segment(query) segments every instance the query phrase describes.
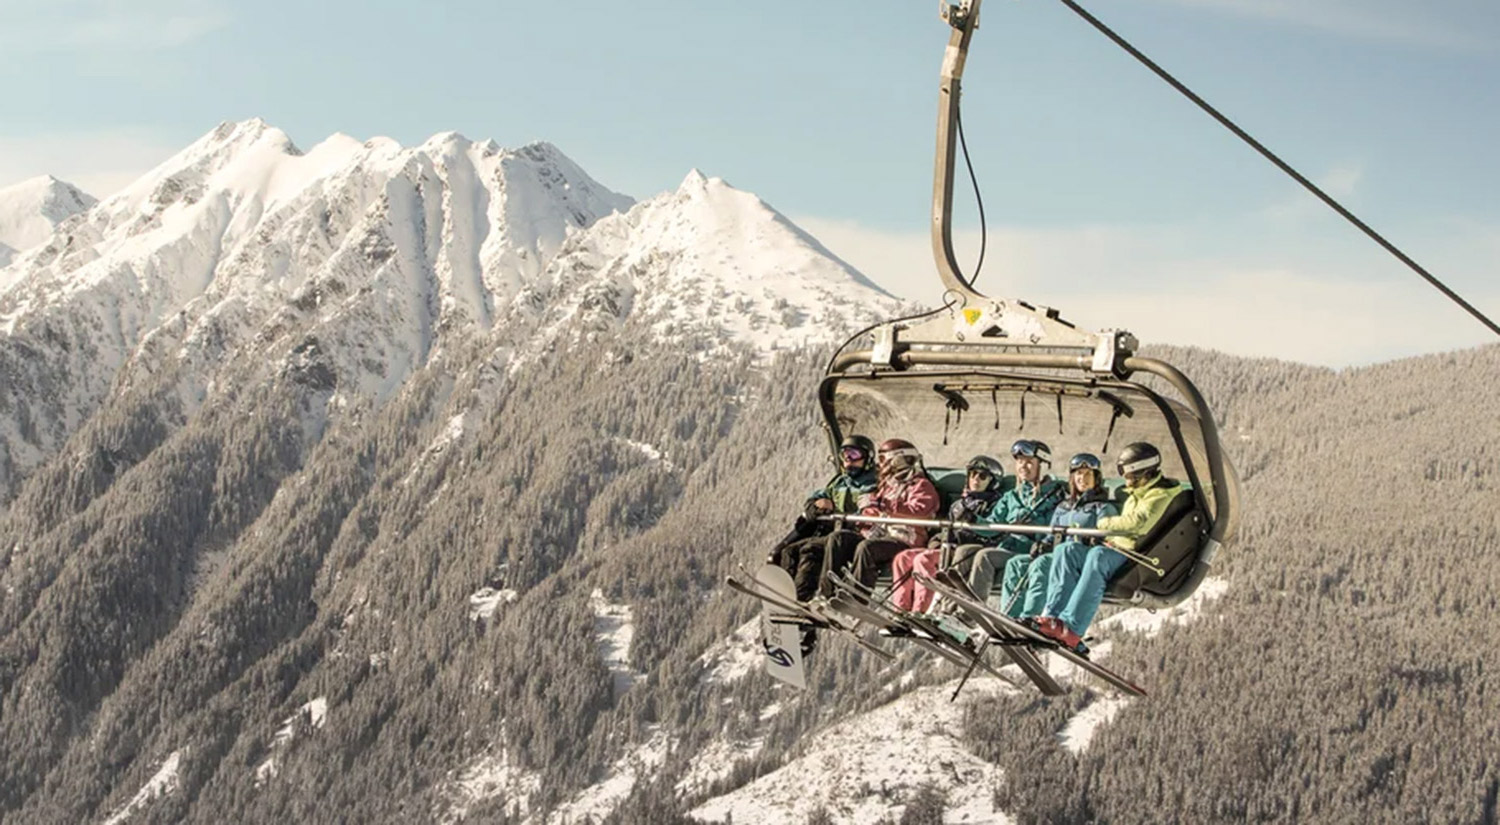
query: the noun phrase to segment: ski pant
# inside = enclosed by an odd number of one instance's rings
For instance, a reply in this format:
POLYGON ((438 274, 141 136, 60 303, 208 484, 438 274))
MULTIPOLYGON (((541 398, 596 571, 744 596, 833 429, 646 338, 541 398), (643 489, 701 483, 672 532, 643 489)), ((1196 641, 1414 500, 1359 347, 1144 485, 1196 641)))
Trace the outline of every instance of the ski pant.
MULTIPOLYGON (((973 557, 973 563, 968 576, 968 583, 976 595, 992 604, 990 593, 995 582, 1011 559, 1024 554, 1002 543, 1001 545, 982 549, 973 557)), ((1003 608, 1003 602, 999 607, 1003 608)))
POLYGON ((898 609, 914 612, 924 612, 930 607, 935 595, 933 591, 918 583, 913 575, 914 570, 930 577, 935 576, 941 564, 942 548, 907 548, 896 555, 891 564, 893 581, 892 603, 898 609))
POLYGON ((1008 561, 1005 568, 1002 595, 1002 605, 1011 618, 1033 617, 1041 614, 1047 599, 1051 571, 1054 561, 1054 552, 1048 552, 1032 558, 1028 555, 1018 555, 1008 561), (1024 592, 1017 596, 1017 591, 1024 588, 1024 592))
POLYGON ((1055 559, 1051 572, 1046 601, 1043 608, 1044 614, 1055 616, 1081 637, 1092 622, 1101 603, 1108 581, 1130 561, 1125 556, 1104 545, 1092 546, 1076 541, 1060 544, 1054 552, 1055 559))
MULTIPOLYGON (((857 549, 865 539, 861 534, 848 530, 838 530, 828 536, 825 545, 828 558, 826 569, 831 573, 844 572, 854 561, 857 549)), ((832 596, 832 584, 825 578, 822 582, 820 589, 824 596, 832 596)))
POLYGON ((830 537, 825 534, 801 539, 777 547, 773 552, 773 562, 785 569, 792 575, 796 588, 796 596, 799 601, 805 602, 811 599, 816 593, 822 569, 826 545, 830 537))
POLYGON ((910 547, 905 541, 887 537, 867 539, 859 543, 855 551, 852 572, 853 577, 866 587, 873 589, 881 570, 889 566, 898 554, 910 547))

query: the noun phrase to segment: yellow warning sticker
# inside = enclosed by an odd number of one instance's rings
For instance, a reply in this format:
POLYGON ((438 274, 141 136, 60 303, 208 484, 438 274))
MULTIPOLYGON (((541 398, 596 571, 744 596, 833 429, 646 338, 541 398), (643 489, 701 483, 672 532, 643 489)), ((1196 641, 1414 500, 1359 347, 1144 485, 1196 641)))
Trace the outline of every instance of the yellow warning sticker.
POLYGON ((972 308, 965 308, 962 311, 964 317, 970 326, 974 325, 980 318, 983 314, 981 310, 972 308))

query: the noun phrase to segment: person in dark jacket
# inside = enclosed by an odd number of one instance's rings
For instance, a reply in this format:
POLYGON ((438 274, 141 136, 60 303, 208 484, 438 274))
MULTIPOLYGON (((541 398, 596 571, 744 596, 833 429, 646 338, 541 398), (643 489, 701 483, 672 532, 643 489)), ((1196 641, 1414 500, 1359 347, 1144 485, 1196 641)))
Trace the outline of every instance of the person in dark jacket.
MULTIPOLYGON (((873 492, 877 485, 877 475, 873 466, 875 452, 873 442, 863 435, 851 435, 842 441, 839 452, 840 472, 821 487, 812 491, 804 501, 804 511, 789 534, 772 549, 767 562, 783 567, 794 577, 798 600, 805 602, 815 596, 822 569, 825 549, 833 531, 831 527, 817 520, 818 516, 836 513, 851 513, 857 510, 861 497, 873 492)), ((862 537, 848 530, 856 544, 862 537)))
MULTIPOLYGON (((1007 563, 1003 585, 1002 602, 1013 616, 1024 618, 1053 614, 1045 613, 1045 607, 1051 603, 1048 598, 1051 573, 1057 553, 1071 552, 1074 545, 1082 546, 1090 542, 1075 538, 1047 536, 1035 544, 1029 555, 1015 557, 1007 563)), ((1069 464, 1069 495, 1059 502, 1050 519, 1051 527, 1095 528, 1098 518, 1117 515, 1119 511, 1110 499, 1104 485, 1100 459, 1091 453, 1078 453, 1071 458, 1069 464)))
MULTIPOLYGON (((899 553, 892 562, 893 591, 892 604, 899 609, 923 613, 931 604, 935 594, 916 582, 913 571, 932 577, 936 575, 943 554, 941 540, 944 536, 932 540, 926 548, 913 547, 899 553)), ((966 464, 966 480, 964 490, 949 508, 949 517, 952 521, 974 523, 987 517, 1000 496, 1000 478, 1004 470, 995 458, 977 454, 966 464)), ((947 539, 958 546, 954 553, 974 552, 985 542, 994 543, 998 537, 982 535, 966 529, 956 529, 947 539)))

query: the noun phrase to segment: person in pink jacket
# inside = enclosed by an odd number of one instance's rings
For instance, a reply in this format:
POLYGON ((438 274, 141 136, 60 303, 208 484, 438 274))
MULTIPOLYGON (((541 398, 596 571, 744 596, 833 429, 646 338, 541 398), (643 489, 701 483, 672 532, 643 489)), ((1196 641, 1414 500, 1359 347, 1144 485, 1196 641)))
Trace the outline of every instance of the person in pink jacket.
MULTIPOLYGON (((920 453, 914 445, 904 439, 889 439, 878 445, 878 484, 876 490, 860 501, 860 513, 864 515, 930 519, 936 516, 940 503, 939 493, 923 467, 920 453)), ((852 556, 852 576, 872 589, 879 574, 902 551, 915 547, 926 547, 928 530, 924 527, 879 524, 866 526, 862 533, 864 539, 851 549, 843 547, 844 556, 835 555, 834 562, 839 565, 852 556)))

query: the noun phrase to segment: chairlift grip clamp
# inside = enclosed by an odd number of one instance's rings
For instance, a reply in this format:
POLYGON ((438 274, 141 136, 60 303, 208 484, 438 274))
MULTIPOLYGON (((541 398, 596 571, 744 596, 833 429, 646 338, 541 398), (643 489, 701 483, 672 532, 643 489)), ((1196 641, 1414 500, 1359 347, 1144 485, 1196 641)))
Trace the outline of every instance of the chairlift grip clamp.
MULTIPOLYGON (((960 0, 956 3, 949 0, 943 0, 940 4, 940 17, 954 28, 963 29, 969 26, 970 19, 975 13, 974 6, 978 5, 972 0, 960 0)), ((972 27, 977 28, 979 22, 975 19, 972 27)))
POLYGON ((1135 336, 1126 330, 1106 329, 1096 334, 1095 345, 1091 366, 1091 371, 1097 374, 1110 375, 1120 379, 1126 379, 1132 372, 1124 366, 1125 359, 1133 356, 1139 344, 1135 336))
POLYGON ((876 366, 880 366, 889 368, 893 366, 896 331, 894 324, 886 324, 877 329, 875 333, 875 339, 871 355, 871 363, 876 366))

